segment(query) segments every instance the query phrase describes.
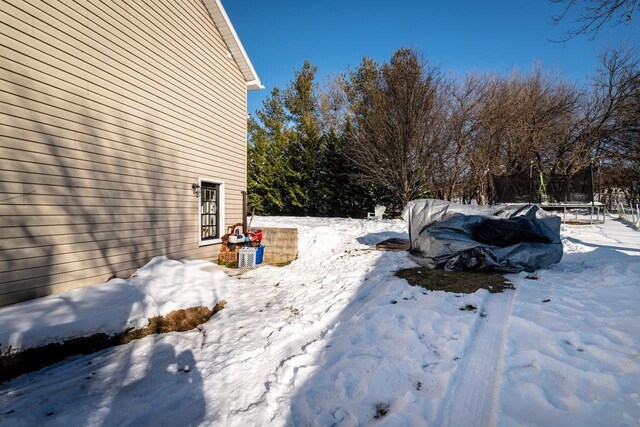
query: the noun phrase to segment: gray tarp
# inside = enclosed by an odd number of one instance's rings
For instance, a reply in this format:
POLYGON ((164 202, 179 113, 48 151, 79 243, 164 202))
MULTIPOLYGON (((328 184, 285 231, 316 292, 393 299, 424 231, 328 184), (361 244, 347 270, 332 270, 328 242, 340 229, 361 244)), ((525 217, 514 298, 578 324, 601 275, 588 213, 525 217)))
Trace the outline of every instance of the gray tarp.
POLYGON ((559 262, 563 253, 560 231, 560 217, 546 213, 535 205, 516 205, 472 206, 431 199, 422 199, 410 202, 405 211, 405 219, 408 223, 412 254, 418 263, 429 268, 443 268, 450 271, 467 270, 490 270, 513 273, 523 271, 532 271, 559 262), (501 233, 506 223, 507 229, 506 234, 512 233, 517 243, 488 244, 486 239, 478 238, 480 228, 494 235, 501 233), (516 228, 524 225, 523 229, 516 228))

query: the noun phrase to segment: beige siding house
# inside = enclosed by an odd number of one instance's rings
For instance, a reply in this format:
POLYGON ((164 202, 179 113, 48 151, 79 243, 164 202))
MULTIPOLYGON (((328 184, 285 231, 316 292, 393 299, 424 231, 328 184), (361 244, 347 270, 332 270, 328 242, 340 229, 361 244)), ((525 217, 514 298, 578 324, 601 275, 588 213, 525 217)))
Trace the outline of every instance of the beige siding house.
POLYGON ((10 0, 0 3, 0 306, 109 280, 111 276, 125 277, 154 257, 215 259, 225 226, 242 221, 242 193, 246 188, 246 92, 262 86, 219 0, 71 1, 10 0))

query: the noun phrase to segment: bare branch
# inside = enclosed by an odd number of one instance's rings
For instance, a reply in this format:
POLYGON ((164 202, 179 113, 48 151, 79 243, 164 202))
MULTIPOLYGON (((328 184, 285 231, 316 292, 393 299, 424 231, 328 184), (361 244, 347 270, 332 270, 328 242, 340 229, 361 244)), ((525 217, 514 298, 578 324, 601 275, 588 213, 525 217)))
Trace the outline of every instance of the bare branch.
POLYGON ((586 35, 593 39, 602 30, 605 25, 610 24, 617 25, 632 21, 633 15, 637 8, 640 7, 640 0, 549 0, 551 3, 564 5, 560 13, 552 17, 552 23, 557 25, 563 20, 567 18, 569 11, 582 5, 581 11, 578 17, 572 22, 576 27, 570 30, 558 41, 565 42, 579 35, 586 35))

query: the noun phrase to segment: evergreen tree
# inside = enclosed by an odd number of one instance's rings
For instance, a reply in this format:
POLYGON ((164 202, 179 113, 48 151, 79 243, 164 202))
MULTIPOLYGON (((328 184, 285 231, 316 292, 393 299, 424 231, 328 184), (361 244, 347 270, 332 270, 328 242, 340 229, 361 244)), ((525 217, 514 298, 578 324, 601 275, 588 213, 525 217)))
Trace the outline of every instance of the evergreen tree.
POLYGON ((305 61, 301 69, 295 71, 293 80, 284 93, 284 104, 289 112, 288 116, 293 128, 293 137, 287 151, 287 156, 290 160, 291 167, 294 173, 292 182, 301 190, 297 205, 292 203, 290 213, 294 215, 305 215, 316 216, 322 214, 322 196, 324 184, 324 174, 321 167, 323 158, 326 154, 319 121, 317 89, 315 79, 317 68, 308 61, 305 61))
POLYGON ((345 136, 350 130, 349 118, 345 118, 344 124, 324 123, 315 79, 316 67, 306 60, 301 69, 296 71, 293 80, 284 92, 275 87, 257 114, 257 119, 251 118, 248 123, 249 133, 248 169, 249 177, 249 203, 259 214, 272 215, 297 215, 363 217, 375 204, 384 201, 387 206, 391 206, 384 193, 375 183, 365 182, 361 179, 362 172, 357 163, 351 161, 345 136))
POLYGON ((324 202, 325 215, 333 217, 351 217, 362 218, 367 211, 371 211, 375 205, 376 201, 382 201, 382 192, 370 183, 360 180, 361 171, 356 163, 350 160, 347 148, 347 142, 344 131, 339 133, 331 129, 323 136, 325 140, 325 151, 328 155, 324 155, 322 168, 325 174, 324 202))
POLYGON ((275 86, 270 96, 264 101, 262 109, 256 113, 260 121, 250 118, 248 125, 249 135, 248 158, 248 203, 251 208, 255 208, 257 213, 269 215, 279 215, 289 213, 291 206, 301 206, 300 200, 304 195, 295 181, 295 172, 292 168, 288 155, 295 132, 287 125, 287 116, 281 91, 275 86))

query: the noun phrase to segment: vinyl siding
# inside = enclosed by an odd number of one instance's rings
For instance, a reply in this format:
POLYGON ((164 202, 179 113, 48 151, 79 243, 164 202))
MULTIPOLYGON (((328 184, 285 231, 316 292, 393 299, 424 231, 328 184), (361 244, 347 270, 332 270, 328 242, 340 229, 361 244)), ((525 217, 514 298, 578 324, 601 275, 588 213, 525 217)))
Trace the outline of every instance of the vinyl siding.
POLYGON ((68 1, 10 0, 0 7, 0 305, 107 281, 110 276, 125 277, 158 254, 174 258, 215 259, 218 245, 198 247, 198 200, 192 193, 191 184, 201 178, 225 181, 225 224, 242 222, 242 191, 246 189, 246 83, 201 0, 68 1))

